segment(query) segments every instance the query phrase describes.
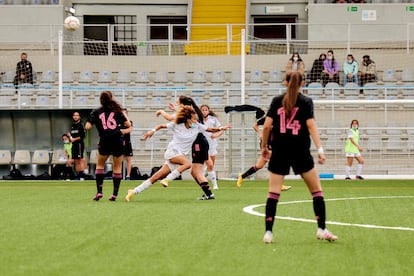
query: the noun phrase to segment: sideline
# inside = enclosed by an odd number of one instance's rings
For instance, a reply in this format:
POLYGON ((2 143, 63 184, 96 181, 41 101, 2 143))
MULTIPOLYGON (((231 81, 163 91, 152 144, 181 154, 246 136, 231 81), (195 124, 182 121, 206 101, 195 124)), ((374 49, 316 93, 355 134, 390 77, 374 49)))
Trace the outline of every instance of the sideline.
MULTIPOLYGON (((331 221, 326 221, 326 224, 335 225, 355 227, 377 229, 393 230, 408 231, 414 231, 414 228, 406 227, 398 227, 384 226, 364 224, 356 224, 339 222, 331 221)), ((378 196, 376 197, 365 197, 345 198, 341 198, 325 199, 325 201, 335 201, 356 200, 379 199, 393 199, 410 198, 414 198, 414 196, 378 196)), ((244 207, 243 211, 251 215, 259 216, 263 217, 266 215, 260 212, 253 210, 258 207, 265 206, 265 204, 258 204, 256 205, 252 205, 244 207)), ((295 221, 306 222, 311 223, 315 223, 314 219, 297 218, 291 217, 276 216, 276 219, 295 221)), ((281 202, 280 205, 308 203, 313 201, 312 200, 298 200, 300 201, 281 202)))

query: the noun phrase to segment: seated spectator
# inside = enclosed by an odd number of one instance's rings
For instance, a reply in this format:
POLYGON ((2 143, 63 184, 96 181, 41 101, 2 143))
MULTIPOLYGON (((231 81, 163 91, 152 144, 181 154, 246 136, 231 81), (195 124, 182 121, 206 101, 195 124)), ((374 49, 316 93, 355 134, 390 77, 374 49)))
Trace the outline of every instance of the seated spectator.
POLYGON ((321 53, 318 59, 315 59, 313 63, 312 68, 309 75, 309 82, 320 82, 322 76, 322 72, 324 68, 324 67, 323 63, 326 58, 326 54, 325 53, 321 53))
POLYGON ((293 72, 297 72, 301 73, 304 78, 304 76, 305 66, 303 61, 300 56, 299 53, 295 52, 290 59, 289 59, 285 69, 286 75, 288 75, 293 72))
POLYGON ((347 61, 345 61, 343 65, 344 79, 343 85, 345 86, 346 85, 348 81, 358 84, 358 64, 354 58, 352 54, 348 54, 347 57, 347 61))
POLYGON ((363 58, 358 75, 359 75, 360 86, 363 86, 368 82, 376 81, 376 65, 374 61, 370 59, 370 55, 364 55, 363 58))
POLYGON ((328 82, 335 82, 339 84, 339 65, 334 56, 333 50, 329 50, 323 64, 324 66, 322 78, 323 84, 324 87, 328 82))
POLYGON ((27 60, 27 54, 23 52, 22 54, 21 52, 21 61, 18 62, 16 66, 16 75, 14 79, 14 85, 17 89, 19 84, 26 83, 33 84, 33 71, 31 62, 27 60))

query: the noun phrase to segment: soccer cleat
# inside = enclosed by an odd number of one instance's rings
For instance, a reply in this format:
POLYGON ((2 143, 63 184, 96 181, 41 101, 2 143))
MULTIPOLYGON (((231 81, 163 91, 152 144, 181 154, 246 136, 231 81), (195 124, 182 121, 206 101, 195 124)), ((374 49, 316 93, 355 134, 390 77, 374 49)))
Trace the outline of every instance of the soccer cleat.
POLYGON ((163 187, 168 187, 169 180, 165 178, 166 179, 163 179, 159 182, 161 183, 163 187))
POLYGON ((126 176, 125 179, 127 181, 131 180, 130 179, 130 176, 126 176))
POLYGON ((99 201, 103 196, 103 194, 102 193, 98 193, 94 196, 93 200, 95 201, 99 201))
POLYGON ((201 195, 203 196, 196 198, 199 200, 214 200, 215 198, 214 194, 212 194, 209 196, 208 196, 205 194, 201 195))
POLYGON ((237 187, 240 188, 243 182, 243 178, 241 174, 238 176, 237 185, 237 187))
POLYGON ((322 240, 326 240, 330 242, 335 241, 339 238, 338 237, 334 235, 329 231, 326 229, 324 229, 318 228, 317 233, 317 239, 322 240))
POLYGON ((362 176, 358 175, 356 177, 357 180, 364 180, 364 178, 362 176))
POLYGON ((135 195, 135 191, 133 190, 128 190, 128 192, 125 198, 126 202, 130 202, 130 201, 135 195))
POLYGON ((346 177, 345 180, 347 180, 347 181, 352 179, 350 177, 346 177))
POLYGON ((117 197, 118 196, 112 195, 107 199, 110 201, 116 201, 117 197))
POLYGON ((292 186, 289 186, 283 185, 282 184, 281 191, 286 191, 292 188, 292 186))
POLYGON ((266 231, 264 236, 263 238, 263 242, 267 244, 272 243, 273 241, 273 236, 271 231, 266 231))

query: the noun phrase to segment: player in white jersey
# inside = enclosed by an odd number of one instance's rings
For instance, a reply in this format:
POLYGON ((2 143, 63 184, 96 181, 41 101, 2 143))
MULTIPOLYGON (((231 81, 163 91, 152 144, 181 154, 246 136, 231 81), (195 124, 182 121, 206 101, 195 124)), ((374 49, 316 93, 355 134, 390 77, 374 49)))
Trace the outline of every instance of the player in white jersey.
MULTIPOLYGON (((158 180, 166 177, 167 181, 161 181, 164 187, 168 187, 168 181, 177 178, 183 172, 191 167, 191 163, 186 155, 190 153, 193 142, 195 141, 199 133, 205 131, 216 132, 230 128, 230 126, 226 126, 218 128, 209 128, 199 123, 197 115, 193 108, 190 106, 182 106, 178 111, 176 115, 175 122, 171 122, 167 124, 162 124, 157 126, 143 135, 145 139, 153 136, 155 132, 161 129, 167 128, 173 132, 173 139, 168 145, 165 154, 166 161, 162 167, 155 174, 138 186, 131 190, 128 190, 128 193, 125 199, 128 203, 136 193, 137 194, 147 189, 158 180)), ((212 193, 211 192, 208 186, 208 190, 203 190, 207 195, 212 193)))
MULTIPOLYGON (((218 138, 223 134, 223 131, 213 133, 208 133, 206 136, 209 146, 208 154, 210 158, 206 162, 207 169, 208 175, 212 183, 214 190, 218 189, 217 179, 216 174, 214 170, 214 166, 217 153, 218 142, 218 138)), ((219 127, 222 125, 218 119, 216 114, 212 111, 208 105, 201 105, 200 109, 203 115, 203 121, 206 126, 211 127, 219 127)))

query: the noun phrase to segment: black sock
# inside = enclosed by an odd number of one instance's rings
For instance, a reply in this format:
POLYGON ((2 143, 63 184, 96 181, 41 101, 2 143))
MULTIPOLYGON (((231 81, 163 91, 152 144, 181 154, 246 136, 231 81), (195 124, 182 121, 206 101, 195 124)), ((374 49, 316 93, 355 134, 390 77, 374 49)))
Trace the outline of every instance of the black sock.
POLYGON ((65 172, 65 178, 71 178, 72 174, 73 176, 73 171, 72 167, 66 167, 65 172))
POLYGON ((269 193, 266 204, 265 217, 265 227, 266 231, 272 231, 275 217, 276 213, 277 205, 280 194, 272 193, 269 192, 269 193))
POLYGON ((97 191, 98 193, 102 193, 104 179, 105 177, 105 173, 102 171, 104 170, 100 171, 96 170, 95 174, 96 178, 96 183, 97 191))
POLYGON ((122 175, 123 174, 116 174, 114 173, 112 177, 113 181, 113 195, 117 196, 118 194, 119 188, 121 183, 122 175))
POLYGON ((242 174, 242 177, 243 179, 257 172, 257 170, 256 166, 252 166, 252 167, 248 169, 245 173, 242 174))
POLYGON ((210 188, 208 182, 203 182, 199 184, 204 193, 208 196, 212 195, 211 189, 210 188))
POLYGON ((326 225, 325 226, 326 216, 326 210, 325 206, 324 197, 322 196, 317 196, 313 198, 313 207, 317 222, 318 227, 322 229, 325 229, 326 225))

